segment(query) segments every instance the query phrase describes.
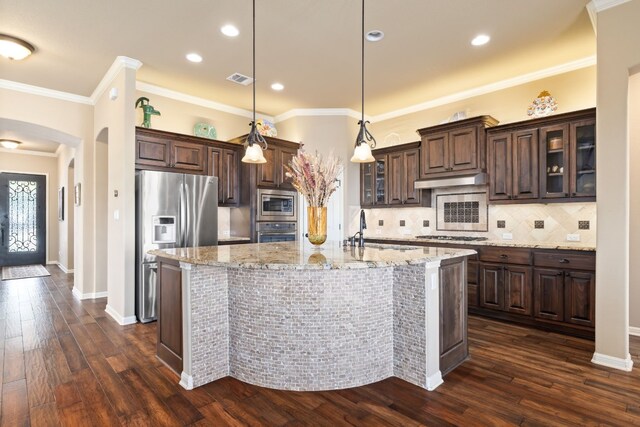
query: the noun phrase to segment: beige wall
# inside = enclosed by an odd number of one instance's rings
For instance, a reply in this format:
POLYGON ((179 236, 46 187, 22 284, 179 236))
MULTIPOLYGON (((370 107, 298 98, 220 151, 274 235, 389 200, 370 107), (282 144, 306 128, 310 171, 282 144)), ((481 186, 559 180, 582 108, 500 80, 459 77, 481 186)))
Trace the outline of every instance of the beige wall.
POLYGON ((103 134, 99 135, 95 145, 95 162, 94 166, 95 176, 95 259, 95 287, 96 293, 103 293, 107 291, 108 287, 108 222, 109 218, 108 199, 108 164, 109 160, 108 153, 108 132, 105 130, 103 134))
MULTIPOLYGON (((240 116, 184 102, 161 96, 139 91, 134 94, 136 99, 142 96, 147 97, 156 110, 160 111, 161 116, 151 116, 151 127, 155 129, 191 135, 195 124, 200 122, 211 124, 216 128, 218 140, 225 141, 249 132, 250 118, 240 116)), ((135 118, 135 126, 140 126, 143 119, 142 109, 137 108, 135 118)))
POLYGON ((0 172, 17 172, 39 174, 47 175, 46 183, 47 187, 46 208, 46 227, 47 231, 46 244, 46 261, 53 263, 60 261, 58 253, 59 237, 58 217, 57 210, 58 182, 57 159, 54 157, 47 157, 43 156, 18 154, 5 152, 0 152, 0 172))
MULTIPOLYGON (((65 220, 58 222, 59 226, 59 244, 58 248, 59 260, 62 268, 68 271, 73 269, 75 274, 75 267, 76 263, 75 256, 75 247, 74 242, 70 241, 70 238, 74 238, 77 231, 75 218, 77 213, 76 207, 67 203, 68 208, 65 214, 65 220), (71 218, 68 214, 73 209, 73 223, 71 223, 71 218)), ((75 149, 70 147, 63 147, 59 150, 57 159, 58 187, 65 186, 65 197, 69 203, 70 196, 73 197, 73 191, 69 192, 75 184, 77 178, 75 175, 75 167, 69 170, 69 165, 71 161, 75 161, 75 149)))
POLYGON ((596 67, 589 67, 506 89, 475 97, 438 107, 383 121, 373 123, 371 129, 378 142, 379 147, 394 145, 390 142, 392 133, 398 134, 402 143, 420 140, 416 130, 422 128, 435 125, 447 120, 456 112, 465 111, 468 117, 484 115, 491 115, 501 123, 509 123, 529 119, 525 112, 533 100, 542 90, 548 90, 558 101, 558 113, 568 112, 596 106, 596 67))
POLYGON ((640 122, 640 77, 640 72, 633 75, 629 81, 629 137, 630 181, 631 185, 630 190, 630 232, 629 236, 630 240, 629 251, 630 262, 629 305, 629 323, 635 334, 640 334, 640 264, 636 261, 640 260, 640 224, 637 219, 640 218, 640 166, 640 122))
POLYGON ((639 212, 630 212, 629 194, 630 190, 630 168, 638 168, 629 162, 629 122, 637 119, 629 115, 628 99, 629 71, 640 64, 640 28, 637 24, 640 13, 640 1, 631 1, 599 13, 597 19, 597 49, 598 53, 597 78, 597 139, 602 142, 597 145, 597 181, 598 195, 597 208, 598 224, 597 237, 598 243, 596 280, 598 284, 596 292, 596 351, 594 361, 602 363, 610 362, 629 369, 631 365, 628 337, 629 329, 629 254, 630 214, 637 218, 639 212))

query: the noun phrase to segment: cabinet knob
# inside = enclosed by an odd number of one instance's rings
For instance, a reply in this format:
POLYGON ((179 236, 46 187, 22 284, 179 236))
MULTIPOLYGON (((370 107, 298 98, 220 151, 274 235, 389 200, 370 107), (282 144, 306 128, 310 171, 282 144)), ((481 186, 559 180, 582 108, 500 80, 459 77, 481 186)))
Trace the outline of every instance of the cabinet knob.
POLYGON ((565 258, 561 259, 560 258, 559 263, 561 263, 566 264, 570 262, 568 259, 563 259, 565 258))
POLYGON ((575 196, 578 194, 575 192, 574 192, 570 195, 575 196))
POLYGON ((501 254, 500 257, 502 259, 507 259, 508 257, 509 256, 505 254, 501 254))
POLYGON ((565 273, 562 272, 559 272, 558 271, 557 276, 561 276, 565 273))
POLYGON ((518 198, 518 195, 514 195, 513 198, 516 199, 518 198))

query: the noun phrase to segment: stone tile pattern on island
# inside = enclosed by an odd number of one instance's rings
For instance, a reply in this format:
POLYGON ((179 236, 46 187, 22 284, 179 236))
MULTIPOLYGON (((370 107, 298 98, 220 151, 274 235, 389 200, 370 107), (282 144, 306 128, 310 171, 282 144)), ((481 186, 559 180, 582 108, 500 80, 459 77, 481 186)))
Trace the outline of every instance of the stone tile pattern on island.
POLYGON ((229 332, 228 309, 228 288, 227 269, 223 267, 201 266, 192 266, 190 273, 190 293, 192 312, 191 342, 198 344, 193 346, 191 356, 192 366, 191 370, 195 388, 229 375, 229 332))
POLYGON ((376 269, 303 271, 229 268, 229 277, 230 355, 230 375, 243 381, 271 388, 293 390, 322 390, 346 388, 375 382, 393 376, 393 308, 392 303, 393 267, 376 269))
POLYGON ((424 388, 427 380, 426 369, 426 323, 425 264, 397 267, 394 270, 393 306, 394 314, 393 332, 394 340, 393 344, 394 350, 394 376, 424 388))

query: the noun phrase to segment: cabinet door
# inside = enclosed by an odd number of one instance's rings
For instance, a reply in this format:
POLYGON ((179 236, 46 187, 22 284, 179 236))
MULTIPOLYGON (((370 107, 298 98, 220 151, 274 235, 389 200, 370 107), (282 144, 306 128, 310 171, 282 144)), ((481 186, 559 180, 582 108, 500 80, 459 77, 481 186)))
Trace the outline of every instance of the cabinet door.
POLYGON ((562 270, 550 269, 534 269, 534 316, 541 319, 560 321, 564 321, 564 286, 563 284, 564 274, 562 270))
POLYGON ((505 305, 505 309, 510 312, 525 315, 532 315, 532 270, 528 267, 506 266, 504 272, 505 305))
POLYGON ((377 205, 383 205, 387 204, 387 156, 385 155, 375 156, 375 196, 374 203, 377 205))
POLYGON ((145 135, 138 135, 136 139, 136 158, 135 160, 137 165, 164 167, 170 167, 170 141, 145 135))
POLYGON ((592 272, 586 272, 568 271, 565 275, 565 321, 569 323, 592 327, 595 327, 595 274, 592 272))
POLYGON ((402 204, 404 200, 403 197, 403 183, 404 179, 403 174, 403 153, 393 153, 388 155, 388 162, 387 169, 388 173, 387 178, 388 181, 387 186, 387 203, 390 205, 402 204))
POLYGON ((454 171, 473 170, 478 168, 478 144, 477 131, 476 127, 470 127, 449 132, 449 170, 454 171))
POLYGON ((539 158, 538 149, 538 133, 537 129, 515 132, 512 137, 513 173, 512 195, 514 199, 533 199, 538 198, 539 180, 539 166, 538 162, 539 158))
POLYGON ((278 187, 286 189, 294 189, 291 178, 286 177, 286 172, 285 165, 289 165, 289 164, 292 159, 296 154, 297 151, 286 148, 279 148, 278 153, 278 187))
POLYGON ((189 171, 192 173, 204 173, 206 169, 206 147, 202 145, 187 142, 173 141, 171 144, 172 149, 171 156, 171 163, 173 167, 189 171))
POLYGON ((277 155, 276 151, 277 151, 276 147, 269 145, 266 150, 263 150, 263 154, 266 160, 266 163, 257 165, 257 186, 262 187, 269 187, 274 188, 278 186, 277 178, 278 172, 276 163, 277 155))
POLYGON ((429 177, 429 175, 436 173, 447 172, 449 169, 449 133, 445 132, 436 134, 427 135, 422 138, 421 148, 422 152, 422 177, 429 177))
POLYGON ((465 296, 466 278, 465 261, 458 260, 452 263, 445 262, 441 265, 439 274, 440 282, 440 368, 444 375, 468 356, 467 333, 467 302, 465 296))
POLYGON ((490 264, 481 263, 480 268, 479 301, 480 307, 502 310, 504 309, 504 273, 502 265, 490 264))
POLYGON ((467 289, 468 307, 478 307, 478 261, 473 261, 468 259, 467 264, 467 289))
POLYGON ((375 161, 370 163, 364 163, 360 165, 360 190, 361 192, 360 197, 361 207, 368 207, 373 206, 374 202, 375 165, 375 161))
POLYGON ((596 193, 596 180, 595 119, 590 119, 571 123, 570 149, 571 157, 571 180, 570 185, 571 197, 595 197, 596 193))
POLYGON ((224 181, 223 163, 222 159, 224 150, 220 148, 209 147, 208 152, 208 175, 212 176, 216 176, 218 179, 218 204, 221 205, 224 203, 225 195, 225 191, 226 187, 224 181))
POLYGON ((161 262, 158 265, 158 316, 157 339, 157 354, 159 358, 169 365, 174 371, 178 373, 182 372, 182 360, 183 354, 182 337, 182 295, 181 270, 179 266, 161 262))
POLYGON ((501 134, 490 135, 488 139, 488 158, 489 190, 489 200, 507 200, 511 198, 512 192, 512 152, 511 147, 512 141, 512 137, 511 133, 505 133, 501 134))
POLYGON ((570 172, 569 149, 569 126, 565 124, 539 128, 540 142, 540 192, 542 198, 562 198, 569 197, 569 180, 570 172))
POLYGON ((420 151, 419 149, 405 151, 403 155, 403 173, 401 177, 403 180, 403 200, 405 204, 419 204, 421 201, 421 191, 415 189, 415 181, 419 179, 420 151))
POLYGON ((239 157, 238 152, 233 150, 224 149, 222 153, 221 163, 222 165, 222 175, 223 197, 220 203, 226 206, 233 206, 239 204, 239 164, 238 166, 239 157))

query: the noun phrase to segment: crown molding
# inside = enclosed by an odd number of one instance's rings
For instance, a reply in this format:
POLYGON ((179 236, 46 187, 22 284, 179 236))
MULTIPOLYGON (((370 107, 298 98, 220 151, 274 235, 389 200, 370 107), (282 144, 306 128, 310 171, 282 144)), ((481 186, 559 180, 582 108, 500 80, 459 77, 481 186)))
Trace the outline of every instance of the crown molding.
POLYGON ((57 152, 55 153, 27 150, 8 149, 6 148, 0 147, 0 152, 4 153, 24 155, 38 156, 47 157, 52 157, 54 158, 58 156, 57 152))
POLYGON ((8 80, 0 79, 0 88, 41 96, 47 97, 55 99, 88 105, 93 105, 92 100, 88 97, 61 91, 30 85, 8 80))
POLYGON ((372 117, 372 122, 378 122, 410 114, 478 96, 509 88, 545 78, 596 65, 596 55, 588 57, 566 63, 512 78, 485 85, 439 98, 372 117))
POLYGON ((118 56, 114 61, 92 93, 90 97, 93 105, 95 105, 104 92, 117 76, 120 71, 127 68, 137 70, 142 66, 142 62, 138 60, 124 56, 118 56))
POLYGON ((587 6, 588 7, 592 6, 596 13, 606 10, 631 1, 632 0, 591 0, 587 6))
MULTIPOLYGON (((292 109, 274 117, 274 122, 276 123, 284 121, 294 117, 305 116, 345 116, 357 119, 361 119, 361 114, 353 109, 345 108, 319 108, 315 109, 292 109)), ((370 120, 369 116, 365 116, 365 120, 370 120)))
MULTIPOLYGON (((143 82, 137 80, 136 85, 136 89, 140 91, 168 98, 182 102, 220 111, 248 118, 253 118, 253 112, 251 111, 202 98, 143 82)), ((256 116, 262 118, 273 121, 274 119, 272 116, 256 113, 256 116)))

